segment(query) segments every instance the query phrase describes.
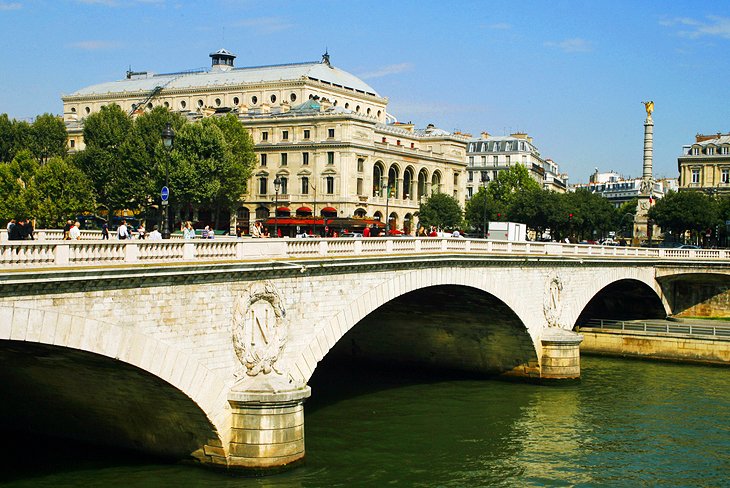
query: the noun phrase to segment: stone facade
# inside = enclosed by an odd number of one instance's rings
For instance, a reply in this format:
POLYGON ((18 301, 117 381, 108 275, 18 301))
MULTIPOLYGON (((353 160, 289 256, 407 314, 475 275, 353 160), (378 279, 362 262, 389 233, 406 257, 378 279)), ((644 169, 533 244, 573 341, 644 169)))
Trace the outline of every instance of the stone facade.
POLYGON ((682 155, 678 158, 679 182, 680 190, 699 190, 711 193, 728 193, 730 189, 730 134, 718 133, 714 135, 697 134, 695 144, 683 146, 682 155))
MULTIPOLYGON (((415 216, 423 199, 437 191, 454 196, 463 207, 466 193, 466 137, 430 126, 423 129, 399 123, 386 112, 388 101, 360 79, 332 65, 327 54, 318 62, 244 68, 233 68, 234 54, 223 50, 211 54, 213 64, 209 70, 154 75, 146 72, 128 72, 125 79, 83 88, 62 98, 71 151, 83 149, 83 119, 113 102, 132 115, 160 106, 179 112, 191 120, 233 112, 252 135, 258 162, 240 206, 231 210, 231 231, 238 227, 247 232, 252 221, 293 216, 355 218, 354 225, 367 221, 389 222, 391 228, 410 233, 415 233, 415 216), (281 185, 278 191, 273 182, 278 179, 281 185)), ((295 234, 298 223, 284 226, 291 236, 295 234)))

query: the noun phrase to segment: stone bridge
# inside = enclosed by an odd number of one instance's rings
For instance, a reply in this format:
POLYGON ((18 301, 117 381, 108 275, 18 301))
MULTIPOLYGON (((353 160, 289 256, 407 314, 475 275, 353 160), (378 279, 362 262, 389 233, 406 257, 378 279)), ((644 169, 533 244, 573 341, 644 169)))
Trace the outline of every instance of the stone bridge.
POLYGON ((671 250, 454 239, 366 239, 298 239, 187 241, 54 241, 0 244, 0 383, 2 424, 6 429, 24 425, 33 430, 180 458, 188 457, 219 467, 263 469, 287 465, 304 457, 304 401, 311 394, 307 382, 325 355, 380 362, 385 361, 544 381, 579 378, 579 338, 573 327, 590 318, 658 318, 682 314, 729 315, 730 256, 723 250, 671 250))

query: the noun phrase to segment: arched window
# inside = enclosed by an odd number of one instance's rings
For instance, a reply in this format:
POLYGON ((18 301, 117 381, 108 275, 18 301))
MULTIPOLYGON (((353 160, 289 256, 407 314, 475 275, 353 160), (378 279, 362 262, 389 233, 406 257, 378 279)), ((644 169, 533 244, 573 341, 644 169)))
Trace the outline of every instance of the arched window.
POLYGON ((256 210, 256 219, 259 220, 266 219, 268 218, 270 213, 268 209, 265 207, 258 207, 256 210))
POLYGON ((381 183, 383 176, 384 170, 383 172, 382 162, 379 161, 374 164, 373 170, 373 191, 372 196, 380 196, 381 187, 381 183))
POLYGON ((403 181, 402 198, 405 200, 412 199, 413 197, 412 193, 413 177, 413 172, 412 168, 407 168, 405 172, 404 171, 403 181))
POLYGON ((441 193, 441 174, 437 171, 432 175, 431 186, 431 192, 432 194, 437 193, 441 193))
POLYGON ((388 173, 388 194, 391 198, 393 197, 398 198, 398 186, 399 168, 394 164, 390 166, 388 173))
POLYGON ((426 169, 422 169, 419 173, 418 178, 418 187, 417 196, 419 201, 425 196, 427 195, 428 179, 428 174, 426 169))

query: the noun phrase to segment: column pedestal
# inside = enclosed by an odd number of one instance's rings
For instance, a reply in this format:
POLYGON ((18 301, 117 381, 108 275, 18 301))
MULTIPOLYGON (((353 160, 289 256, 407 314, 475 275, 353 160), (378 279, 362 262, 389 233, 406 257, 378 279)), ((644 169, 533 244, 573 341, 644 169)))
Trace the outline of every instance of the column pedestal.
POLYGON ((284 467, 302 459, 305 453, 304 440, 304 418, 303 403, 311 394, 311 389, 307 386, 301 389, 278 392, 250 391, 232 391, 229 395, 229 402, 231 406, 232 424, 228 455, 228 468, 235 469, 267 470, 284 467))
POLYGON ((574 380, 580 378, 580 354, 579 347, 584 337, 574 332, 559 328, 550 328, 546 329, 541 339, 542 348, 541 367, 541 372, 540 376, 541 380, 574 380))

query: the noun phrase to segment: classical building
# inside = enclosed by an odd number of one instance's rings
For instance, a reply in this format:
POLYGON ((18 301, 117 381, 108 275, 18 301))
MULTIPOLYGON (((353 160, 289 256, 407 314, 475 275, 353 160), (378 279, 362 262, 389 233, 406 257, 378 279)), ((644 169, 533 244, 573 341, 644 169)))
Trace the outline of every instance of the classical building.
POLYGON ((700 190, 710 193, 718 192, 723 193, 730 192, 730 134, 717 133, 713 135, 697 134, 695 144, 683 146, 682 155, 678 157, 679 185, 679 190, 700 190))
POLYGON ((235 55, 223 49, 211 54, 212 66, 207 70, 156 75, 148 72, 128 72, 125 79, 91 86, 62 97, 71 150, 83 148, 83 118, 107 104, 116 103, 132 115, 160 105, 182 113, 192 120, 233 112, 252 135, 258 162, 239 207, 231 211, 231 226, 246 230, 257 218, 271 228, 276 225, 282 235, 316 231, 320 234, 324 228, 359 230, 370 224, 384 225, 387 214, 391 229, 411 233, 421 200, 433 192, 443 192, 454 196, 463 206, 465 198, 467 136, 447 132, 430 125, 424 129, 396 122, 386 111, 388 101, 359 78, 333 66, 327 54, 318 62, 242 68, 234 68, 235 55))
MULTIPOLYGON (((639 197, 641 188, 642 178, 627 178, 613 171, 601 173, 600 174, 597 167, 594 172, 589 178, 589 183, 571 185, 571 192, 580 189, 585 189, 593 193, 601 195, 612 203, 617 208, 623 204, 639 197)), ((673 190, 677 190, 677 180, 672 178, 663 178, 665 179, 653 180, 651 194, 653 200, 662 198, 667 191, 673 190)))
POLYGON ((467 148, 467 181, 466 186, 467 198, 478 192, 479 187, 483 185, 482 175, 488 176, 490 180, 494 180, 499 172, 509 168, 515 164, 521 164, 527 168, 531 176, 544 188, 565 193, 567 182, 567 175, 559 173, 558 165, 550 159, 543 159, 533 143, 533 139, 524 133, 515 133, 508 136, 492 136, 484 131, 479 138, 469 140, 467 148))

